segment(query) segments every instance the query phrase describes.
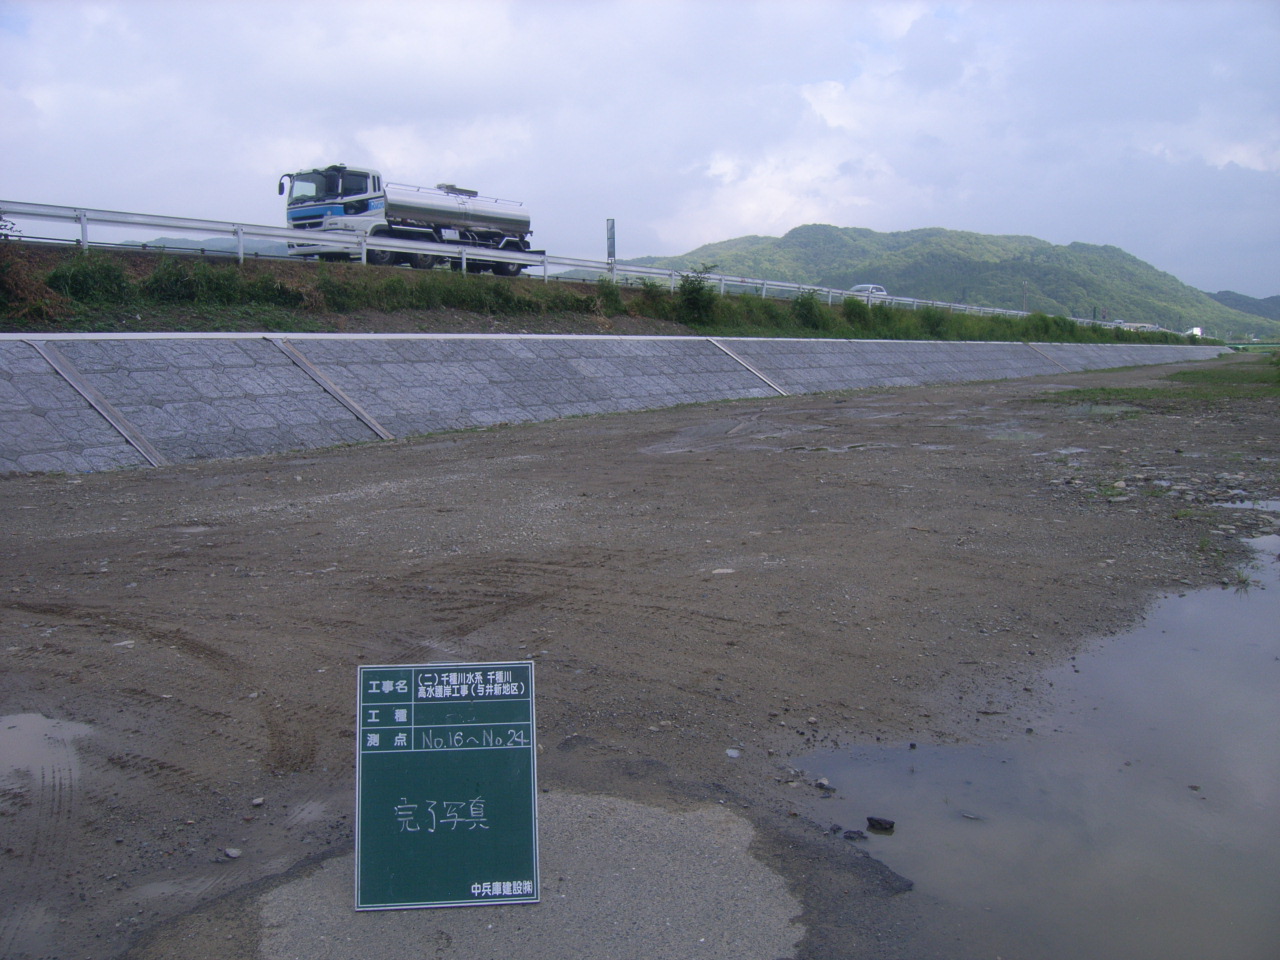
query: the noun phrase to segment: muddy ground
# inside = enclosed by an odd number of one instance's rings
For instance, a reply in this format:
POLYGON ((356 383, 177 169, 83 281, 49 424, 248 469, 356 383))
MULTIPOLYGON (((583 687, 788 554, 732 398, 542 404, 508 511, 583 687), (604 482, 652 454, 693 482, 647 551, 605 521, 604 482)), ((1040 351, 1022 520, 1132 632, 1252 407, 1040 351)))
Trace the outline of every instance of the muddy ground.
POLYGON ((537 671, 540 785, 673 806, 725 801, 757 827, 757 855, 783 874, 805 906, 801 958, 906 956, 913 894, 812 814, 821 789, 798 771, 815 745, 1024 737, 1042 687, 1039 670, 1133 620, 1158 593, 1238 581, 1244 538, 1268 517, 1217 509, 1216 502, 1280 496, 1276 404, 1268 401, 1131 410, 1040 401, 1071 386, 1164 384, 1162 367, 1025 380, 727 403, 502 428, 287 456, 85 476, 0 478, 0 517, 6 530, 0 579, 0 713, 10 735, 33 734, 31 753, 0 765, 0 955, 12 958, 255 957, 260 927, 249 895, 310 860, 350 849, 352 840, 355 668, 358 664, 534 659, 537 671))

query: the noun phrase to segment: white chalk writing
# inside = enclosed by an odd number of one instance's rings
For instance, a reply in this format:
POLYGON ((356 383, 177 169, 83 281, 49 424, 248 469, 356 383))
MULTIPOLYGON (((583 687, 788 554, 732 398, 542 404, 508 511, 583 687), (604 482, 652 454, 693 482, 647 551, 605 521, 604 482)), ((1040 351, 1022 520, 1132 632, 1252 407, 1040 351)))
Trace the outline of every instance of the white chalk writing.
POLYGON ((455 831, 462 829, 470 831, 490 829, 485 808, 485 801, 480 795, 468 800, 448 801, 426 800, 419 803, 410 802, 407 797, 401 797, 400 802, 393 807, 394 817, 399 824, 399 833, 435 833, 438 829, 455 831))

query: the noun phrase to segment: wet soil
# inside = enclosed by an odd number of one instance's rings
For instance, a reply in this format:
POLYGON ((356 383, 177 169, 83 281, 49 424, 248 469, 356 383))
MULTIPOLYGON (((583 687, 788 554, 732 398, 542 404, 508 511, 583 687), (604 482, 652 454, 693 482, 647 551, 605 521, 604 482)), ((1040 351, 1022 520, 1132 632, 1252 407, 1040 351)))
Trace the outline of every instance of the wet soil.
POLYGON ((0 734, 29 731, 45 717, 46 754, 0 764, 1 954, 7 957, 254 957, 261 923, 245 895, 313 858, 351 849, 356 665, 525 659, 536 661, 541 786, 671 805, 726 801, 757 826, 760 856, 782 873, 805 905, 802 958, 901 956, 903 915, 877 907, 909 886, 800 813, 819 789, 790 768, 817 745, 970 741, 1021 728, 1043 689, 1042 669, 1132 621, 1160 591, 1231 580, 1247 553, 1239 541, 1272 521, 1214 508, 1220 502, 1280 496, 1276 403, 1262 400, 1117 411, 1041 401, 1071 386, 1165 385, 1166 366, 990 383, 737 402, 483 430, 313 453, 84 476, 0 478, 0 518, 6 531, 0 587, 0 734))

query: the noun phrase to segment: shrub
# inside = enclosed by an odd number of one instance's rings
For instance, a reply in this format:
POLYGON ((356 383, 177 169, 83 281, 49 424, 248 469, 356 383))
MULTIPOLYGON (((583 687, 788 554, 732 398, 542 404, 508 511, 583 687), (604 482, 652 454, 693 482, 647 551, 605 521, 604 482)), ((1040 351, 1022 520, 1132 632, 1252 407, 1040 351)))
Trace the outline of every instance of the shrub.
POLYGON ((676 292, 677 317, 680 321, 693 326, 706 325, 712 321, 719 296, 708 278, 708 274, 714 269, 714 265, 703 264, 700 268, 688 274, 681 273, 676 292))
POLYGON ((869 313, 869 330, 876 336, 887 338, 892 338, 896 325, 894 311, 888 304, 878 302, 871 306, 869 313))
POLYGON ((439 308, 442 304, 439 289, 439 285, 429 273, 418 278, 413 285, 410 295, 412 305, 418 309, 429 310, 439 308))
POLYGON ((845 298, 841 306, 841 313, 845 321, 856 331, 866 331, 870 325, 870 308, 864 300, 852 296, 845 298))
POLYGON ((384 312, 392 312, 404 308, 409 305, 410 297, 410 287, 403 277, 398 275, 380 277, 370 290, 371 298, 370 306, 384 312))
POLYGON ((597 280, 596 287, 597 292, 596 297, 600 311, 605 315, 610 317, 626 313, 626 307, 622 299, 620 289, 617 283, 608 277, 601 277, 597 280))
POLYGON ((154 271, 141 284, 143 292, 152 299, 162 302, 210 303, 224 305, 238 303, 243 299, 241 277, 236 267, 215 267, 203 261, 180 260, 166 257, 162 259, 154 271))
MULTIPOLYGON (((556 286, 547 291, 542 302, 543 312, 591 313, 595 311, 597 302, 595 297, 577 294, 568 288, 556 286)), ((538 312, 537 301, 522 299, 513 302, 510 313, 525 312, 538 312), (532 307, 522 307, 521 303, 529 303, 532 307)))
POLYGON ((334 275, 322 267, 317 280, 317 287, 325 307, 332 312, 345 312, 356 309, 365 302, 364 292, 349 277, 334 275))
POLYGON ((268 273, 261 273, 243 284, 243 294, 246 301, 285 307, 299 307, 304 304, 305 298, 303 293, 289 286, 282 281, 268 273))
POLYGON ((822 304, 816 292, 811 290, 806 290, 790 301, 790 311, 792 319, 800 326, 812 330, 828 330, 832 325, 830 315, 824 304, 822 304))
POLYGON ((657 302, 668 298, 668 290, 664 285, 651 278, 644 277, 639 280, 642 300, 643 299, 653 302, 657 302))
POLYGON ((46 281, 47 286, 57 292, 82 303, 121 303, 133 298, 134 290, 118 261, 91 254, 83 254, 75 257, 61 264, 50 273, 46 281))
POLYGON ((672 319, 674 312, 674 301, 672 295, 662 283, 650 278, 641 278, 639 282, 640 292, 638 310, 641 314, 661 319, 672 319))
POLYGON ((919 326, 927 337, 937 340, 947 339, 948 329, 950 325, 950 318, 944 311, 936 307, 928 306, 919 311, 918 318, 919 326))
POLYGON ((764 332, 768 332, 768 328, 780 328, 787 319, 783 305, 778 301, 752 295, 740 295, 732 298, 725 298, 726 307, 732 305, 738 324, 746 327, 765 328, 764 332))
POLYGON ((65 296, 51 289, 21 258, 12 254, 7 244, 0 242, 0 310, 5 316, 37 321, 54 319, 67 310, 69 304, 65 296))

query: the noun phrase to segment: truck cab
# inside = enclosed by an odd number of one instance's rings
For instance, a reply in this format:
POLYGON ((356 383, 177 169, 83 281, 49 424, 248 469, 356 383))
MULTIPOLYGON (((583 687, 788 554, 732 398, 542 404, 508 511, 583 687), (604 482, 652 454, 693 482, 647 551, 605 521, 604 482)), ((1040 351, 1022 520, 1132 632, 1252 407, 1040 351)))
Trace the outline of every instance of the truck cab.
POLYGON ((285 181, 288 180, 287 218, 289 226, 300 229, 350 229, 370 233, 375 225, 384 222, 385 197, 382 192, 382 178, 378 171, 349 168, 344 165, 332 165, 326 168, 283 175, 279 181, 278 192, 285 195, 285 181), (328 218, 340 219, 337 224, 328 218))

